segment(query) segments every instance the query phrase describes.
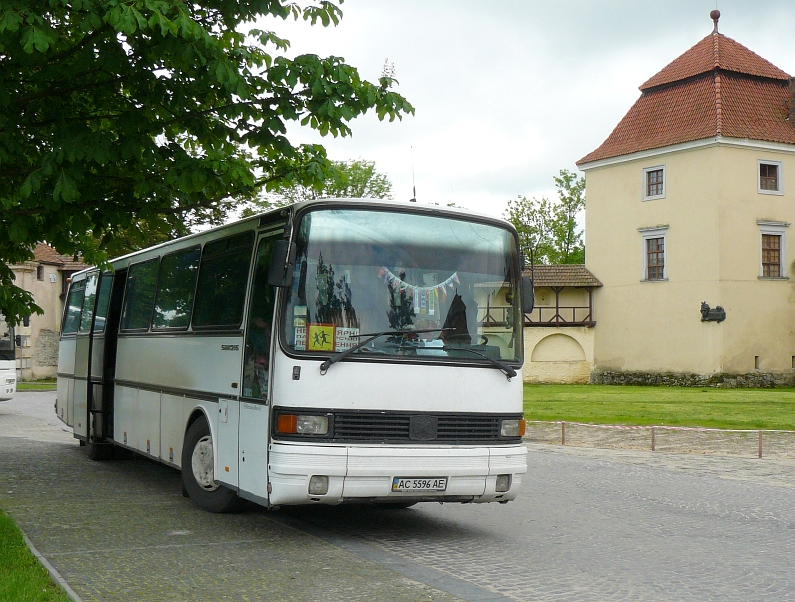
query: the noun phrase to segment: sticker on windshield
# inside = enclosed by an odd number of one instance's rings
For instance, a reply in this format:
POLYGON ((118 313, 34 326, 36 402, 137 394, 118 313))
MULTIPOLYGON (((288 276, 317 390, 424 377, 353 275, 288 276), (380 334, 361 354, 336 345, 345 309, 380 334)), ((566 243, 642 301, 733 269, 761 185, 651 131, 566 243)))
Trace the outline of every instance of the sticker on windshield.
POLYGON ((294 346, 295 350, 306 350, 306 327, 295 327, 295 341, 294 346))
POLYGON ((339 352, 347 350, 355 346, 359 341, 359 328, 351 328, 337 327, 335 331, 335 351, 339 352))
POLYGON ((315 324, 309 324, 307 328, 307 341, 308 349, 312 351, 334 351, 334 332, 335 328, 333 325, 315 324))

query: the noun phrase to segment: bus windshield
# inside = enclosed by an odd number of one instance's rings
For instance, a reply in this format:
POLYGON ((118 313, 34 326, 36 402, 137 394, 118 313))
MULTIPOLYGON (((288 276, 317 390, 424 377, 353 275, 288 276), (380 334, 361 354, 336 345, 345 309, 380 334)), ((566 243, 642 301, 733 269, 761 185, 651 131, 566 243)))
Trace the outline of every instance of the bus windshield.
POLYGON ((15 361, 14 336, 13 328, 7 325, 2 315, 0 315, 0 361, 15 361))
POLYGON ((360 357, 410 357, 416 360, 486 362, 483 357, 520 362, 522 352, 516 266, 517 256, 515 237, 509 230, 498 226, 460 219, 392 211, 360 209, 326 209, 309 212, 301 220, 296 238, 297 254, 294 276, 282 317, 283 337, 290 351, 339 353, 357 346, 364 338, 385 332, 351 354, 360 357))

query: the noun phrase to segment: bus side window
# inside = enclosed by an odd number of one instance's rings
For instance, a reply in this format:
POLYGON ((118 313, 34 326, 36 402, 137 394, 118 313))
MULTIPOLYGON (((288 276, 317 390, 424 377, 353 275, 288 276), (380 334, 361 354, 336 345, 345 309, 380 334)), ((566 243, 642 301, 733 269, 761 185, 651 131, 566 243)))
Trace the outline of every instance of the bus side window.
POLYGON ((187 329, 191 318, 196 280, 199 266, 200 248, 196 247, 164 256, 161 260, 153 322, 153 329, 187 329))
POLYGON ((156 286, 159 259, 157 258, 130 266, 128 273, 121 323, 121 330, 148 330, 152 316, 156 286))
POLYGON ((104 332, 106 319, 114 277, 111 273, 106 273, 102 275, 99 289, 98 296, 94 329, 94 333, 99 333, 104 332))
POLYGON ((99 273, 93 273, 88 275, 85 282, 84 299, 79 326, 79 332, 90 332, 91 324, 93 317, 94 307, 97 289, 97 282, 99 277, 99 273))
POLYGON ((238 329, 241 325, 253 243, 253 231, 240 234, 205 244, 200 264, 192 324, 194 329, 224 328, 238 329))
POLYGON ((268 285, 268 276, 274 244, 277 238, 261 239, 257 253, 246 336, 244 371, 243 380, 243 396, 251 398, 266 399, 268 391, 269 359, 275 299, 275 287, 268 285))
POLYGON ((62 329, 62 334, 73 334, 77 332, 80 321, 81 311, 83 306, 85 281, 73 282, 70 288, 64 319, 64 323, 62 329))

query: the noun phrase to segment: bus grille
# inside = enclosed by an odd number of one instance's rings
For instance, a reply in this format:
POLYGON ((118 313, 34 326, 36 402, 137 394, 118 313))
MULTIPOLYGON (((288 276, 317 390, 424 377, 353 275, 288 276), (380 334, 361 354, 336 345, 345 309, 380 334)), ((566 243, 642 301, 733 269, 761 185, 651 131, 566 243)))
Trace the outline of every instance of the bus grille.
POLYGON ((334 431, 333 440, 341 442, 421 443, 499 443, 513 442, 500 437, 500 421, 505 418, 516 418, 516 416, 472 415, 444 415, 432 416, 437 422, 435 437, 421 440, 413 439, 411 435, 411 414, 397 414, 358 412, 354 413, 336 412, 334 416, 334 431))

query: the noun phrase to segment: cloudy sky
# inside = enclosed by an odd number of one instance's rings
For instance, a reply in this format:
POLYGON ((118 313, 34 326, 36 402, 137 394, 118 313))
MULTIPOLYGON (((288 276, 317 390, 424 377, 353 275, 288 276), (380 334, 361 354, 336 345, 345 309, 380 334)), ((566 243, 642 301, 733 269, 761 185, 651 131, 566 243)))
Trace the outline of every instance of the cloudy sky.
MULTIPOLYGON (((602 143, 637 98, 642 83, 713 30, 709 12, 716 8, 716 0, 564 0, 548 1, 523 0, 492 2, 461 0, 345 0, 341 25, 327 28, 300 23, 274 21, 267 26, 292 42, 291 54, 308 53, 342 56, 368 80, 377 81, 386 59, 394 64, 400 92, 415 106, 416 114, 396 123, 380 122, 371 114, 353 122, 353 137, 343 139, 323 138, 297 126, 290 134, 294 142, 322 142, 333 160, 360 158, 375 161, 378 169, 390 177, 396 200, 412 198, 412 161, 419 202, 455 203, 479 212, 501 216, 508 199, 518 196, 554 196, 553 176, 562 168, 576 170, 575 162, 602 143)), ((795 74, 795 2, 788 0, 718 0, 717 7, 722 11, 719 30, 791 74, 795 74)))

